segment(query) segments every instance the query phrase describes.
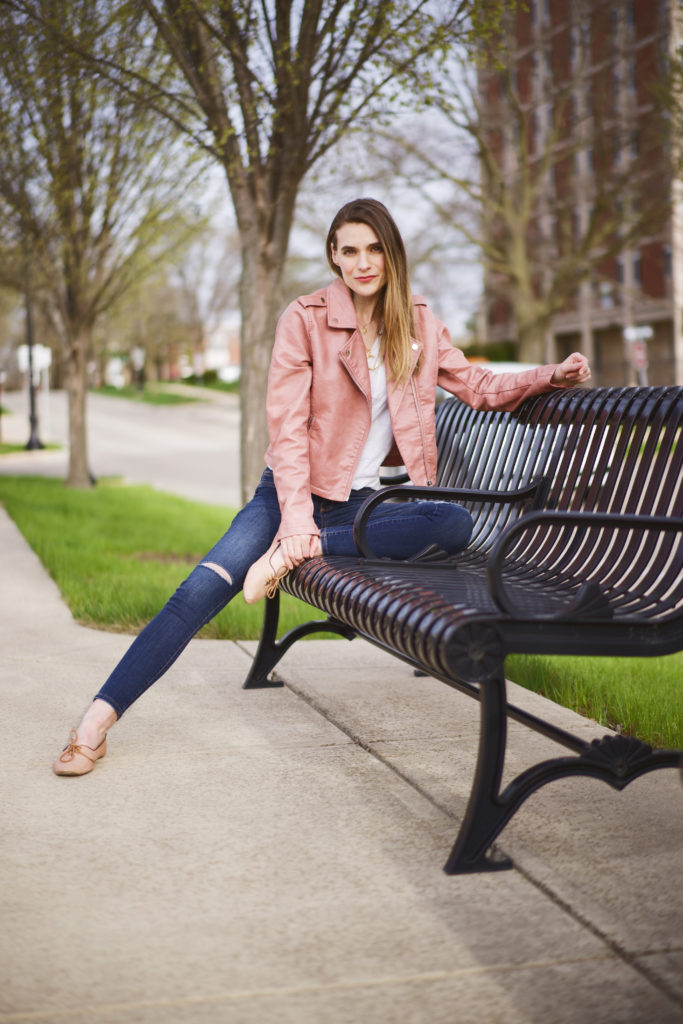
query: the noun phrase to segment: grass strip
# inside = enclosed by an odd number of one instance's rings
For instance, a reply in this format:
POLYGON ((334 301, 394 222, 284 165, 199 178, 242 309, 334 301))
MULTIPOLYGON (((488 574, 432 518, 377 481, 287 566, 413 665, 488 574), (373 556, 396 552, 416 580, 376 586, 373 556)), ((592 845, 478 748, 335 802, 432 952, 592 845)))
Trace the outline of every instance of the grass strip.
POLYGON ((177 385, 184 386, 191 386, 203 389, 207 389, 225 393, 235 394, 239 394, 240 390, 240 380, 227 382, 220 379, 214 371, 209 371, 204 375, 198 377, 194 375, 180 380, 166 382, 164 386, 171 388, 177 385))
MULTIPOLYGON (((4 443, 0 443, 0 455, 20 453, 25 453, 29 450, 25 444, 9 443, 4 443)), ((60 450, 61 445, 53 444, 45 444, 41 450, 60 450)))
MULTIPOLYGON (((138 633, 227 528, 236 511, 198 503, 156 491, 150 486, 122 485, 118 480, 102 480, 91 491, 66 488, 60 480, 38 477, 0 476, 0 500, 59 588, 75 619, 82 624, 111 631, 138 633)), ((261 631, 263 604, 248 606, 240 594, 202 630, 200 636, 229 639, 258 639, 261 631)), ((281 624, 284 631, 311 618, 311 607, 283 593, 281 603, 281 624)))
POLYGON ((683 749, 683 651, 666 657, 648 658, 619 658, 530 655, 511 655, 506 661, 506 676, 515 682, 612 729, 638 737, 656 747, 683 749))
POLYGON ((93 393, 110 397, 122 398, 154 405, 169 405, 188 404, 202 401, 202 397, 196 397, 154 385, 147 385, 142 389, 128 386, 119 388, 110 385, 106 385, 96 389, 93 393))
MULTIPOLYGON (((77 621, 101 629, 137 633, 229 526, 235 511, 189 501, 144 487, 105 479, 89 492, 65 488, 61 481, 44 477, 0 476, 0 500, 53 578, 77 621)), ((683 652, 660 658, 604 658, 513 655, 506 660, 506 674, 516 682, 601 723, 661 747, 683 747, 683 720, 680 682, 683 677, 683 652)), ((240 595, 203 630, 201 636, 230 639, 257 639, 261 629, 263 606, 247 606, 240 595)), ((283 631, 316 616, 310 607, 283 593, 281 604, 281 626, 283 631)))

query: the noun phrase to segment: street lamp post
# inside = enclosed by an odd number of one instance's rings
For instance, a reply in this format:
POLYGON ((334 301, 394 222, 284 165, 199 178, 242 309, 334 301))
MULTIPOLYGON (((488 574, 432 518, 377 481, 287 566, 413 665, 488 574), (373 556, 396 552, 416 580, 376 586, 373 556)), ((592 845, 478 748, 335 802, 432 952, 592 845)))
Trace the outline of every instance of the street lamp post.
POLYGON ((45 448, 38 436, 38 421, 34 380, 33 348, 34 344, 34 332, 32 298, 28 265, 28 260, 25 269, 25 314, 28 372, 29 400, 29 415, 30 435, 26 447, 27 451, 45 448))
POLYGON ((2 406, 3 390, 6 379, 6 373, 4 369, 0 369, 0 444, 2 444, 2 417, 3 413, 2 406))

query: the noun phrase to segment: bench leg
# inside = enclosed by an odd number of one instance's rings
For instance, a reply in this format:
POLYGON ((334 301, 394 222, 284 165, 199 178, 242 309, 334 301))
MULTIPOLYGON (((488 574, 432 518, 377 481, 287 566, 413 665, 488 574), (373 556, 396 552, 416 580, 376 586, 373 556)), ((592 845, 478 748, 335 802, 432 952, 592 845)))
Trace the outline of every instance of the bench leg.
POLYGON ((273 681, 268 678, 269 674, 280 659, 282 655, 278 652, 276 640, 279 617, 279 592, 272 598, 266 598, 262 630, 258 648, 251 668, 244 683, 242 688, 262 688, 283 686, 282 682, 278 680, 273 681))
MULTIPOLYGON (((444 869, 448 875, 499 870, 512 867, 511 859, 490 849, 494 841, 525 800, 543 786, 555 780, 580 776, 597 778, 619 791, 645 773, 667 767, 683 768, 680 751, 655 749, 633 737, 607 735, 600 740, 586 742, 555 728, 553 738, 574 750, 579 755, 552 758, 538 763, 523 771, 501 791, 500 787, 505 756, 507 713, 504 665, 501 661, 500 670, 490 674, 480 685, 480 740, 473 787, 460 831, 444 869)), ((549 734, 546 728, 538 730, 549 734)))
POLYGON ((273 598, 267 598, 265 602, 264 619, 260 641, 252 666, 243 685, 245 689, 283 686, 282 681, 270 678, 270 673, 293 643, 305 636, 321 632, 336 633, 349 640, 355 637, 355 632, 347 626, 331 618, 324 620, 313 620, 292 629, 278 641, 277 636, 280 603, 280 594, 277 590, 273 598))
POLYGON ((507 720, 504 669, 501 663, 500 673, 481 686, 480 693, 481 712, 479 748, 474 780, 464 819, 455 843, 444 869, 447 874, 458 874, 504 870, 512 867, 511 860, 496 851, 488 852, 493 841, 505 825, 511 812, 498 801, 504 762, 507 720))

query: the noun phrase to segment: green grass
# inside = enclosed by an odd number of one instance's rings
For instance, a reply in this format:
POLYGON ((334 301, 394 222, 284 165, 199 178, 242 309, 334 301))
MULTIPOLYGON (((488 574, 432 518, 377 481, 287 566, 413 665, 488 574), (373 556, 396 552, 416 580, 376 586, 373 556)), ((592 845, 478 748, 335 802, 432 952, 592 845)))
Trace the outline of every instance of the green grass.
MULTIPOLYGON (((24 452, 28 451, 25 444, 5 443, 0 443, 0 455, 16 453, 17 452, 24 452)), ((61 446, 54 444, 46 444, 41 450, 59 450, 61 446)))
MULTIPOLYGON (((136 633, 156 614, 176 587, 226 530, 236 511, 196 503, 155 491, 151 487, 122 485, 116 481, 102 481, 92 490, 67 489, 60 480, 35 477, 0 476, 0 500, 56 583, 77 622, 106 630, 136 633)), ((201 636, 231 639, 254 639, 260 636, 264 605, 247 606, 240 595, 202 630, 201 636)), ((287 595, 282 595, 282 629, 288 629, 311 618, 311 608, 287 595)))
POLYGON ((167 389, 163 386, 149 384, 142 389, 131 387, 118 388, 106 385, 94 390, 96 394, 143 402, 154 405, 169 405, 186 404, 201 401, 200 397, 189 396, 167 389))
POLYGON ((506 674, 510 679, 555 701, 624 734, 637 736, 654 746, 683 748, 683 652, 664 657, 652 658, 608 658, 563 656, 513 655, 506 660, 506 674))
POLYGON ((172 387, 176 384, 193 386, 201 388, 206 388, 222 392, 238 394, 240 390, 240 380, 228 382, 224 381, 217 377, 214 371, 209 371, 207 374, 197 377, 193 375, 178 381, 172 382, 168 382, 168 387, 172 387))
POLYGON ((0 455, 11 454, 27 450, 25 445, 10 443, 0 443, 0 455))
MULTIPOLYGON (((65 488, 60 480, 0 475, 0 499, 59 587, 76 620, 98 628, 135 633, 141 629, 227 527, 235 512, 159 493, 150 487, 122 485, 117 481, 101 481, 95 490, 85 491, 65 488)), ((505 664, 508 678, 606 725, 637 736, 655 746, 683 748, 683 715, 681 688, 683 653, 661 658, 619 659, 512 655, 505 664)), ((260 634, 263 605, 247 606, 240 595, 204 629, 201 635, 229 639, 256 639, 260 634)), ((281 626, 283 631, 319 615, 308 606, 283 594, 281 626)))

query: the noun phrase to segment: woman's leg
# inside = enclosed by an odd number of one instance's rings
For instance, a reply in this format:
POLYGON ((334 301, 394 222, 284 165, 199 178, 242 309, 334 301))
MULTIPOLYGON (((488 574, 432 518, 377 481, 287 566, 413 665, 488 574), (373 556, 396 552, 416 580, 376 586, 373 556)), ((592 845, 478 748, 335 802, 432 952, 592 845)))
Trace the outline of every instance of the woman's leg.
MULTIPOLYGON (((454 503, 435 501, 416 501, 378 507, 369 517, 366 534, 369 545, 376 557, 403 560, 413 557, 429 545, 436 545, 448 554, 453 554, 465 548, 471 536, 473 525, 472 517, 466 509, 454 503)), ((329 523, 321 532, 322 549, 325 554, 338 555, 358 555, 353 538, 353 519, 361 502, 347 502, 351 515, 349 523, 344 513, 332 513, 328 518, 329 523)))
MULTIPOLYGON (((437 501, 418 501, 380 507, 373 512, 368 521, 366 536, 372 550, 377 557, 402 560, 411 558, 430 545, 436 545, 448 554, 453 554, 465 548, 472 534, 473 522, 469 512, 457 504, 437 501)), ((353 522, 358 509, 371 491, 367 489, 361 492, 353 492, 347 502, 332 502, 315 498, 315 517, 321 528, 320 553, 335 555, 357 555, 353 534, 353 522)), ((273 542, 270 548, 250 569, 244 584, 245 600, 251 603, 263 598, 287 571, 277 543, 273 542)))
MULTIPOLYGON (((253 498, 235 518, 227 532, 180 586, 162 609, 137 637, 109 677, 86 712, 77 731, 78 744, 89 749, 83 754, 72 755, 70 768, 78 766, 90 771, 84 759, 101 747, 108 729, 146 689, 159 679, 173 663, 199 629, 214 617, 240 590, 248 568, 267 548, 278 528, 280 515, 272 474, 267 470, 253 498)), ((54 767, 57 772, 64 762, 57 761, 54 767)))

